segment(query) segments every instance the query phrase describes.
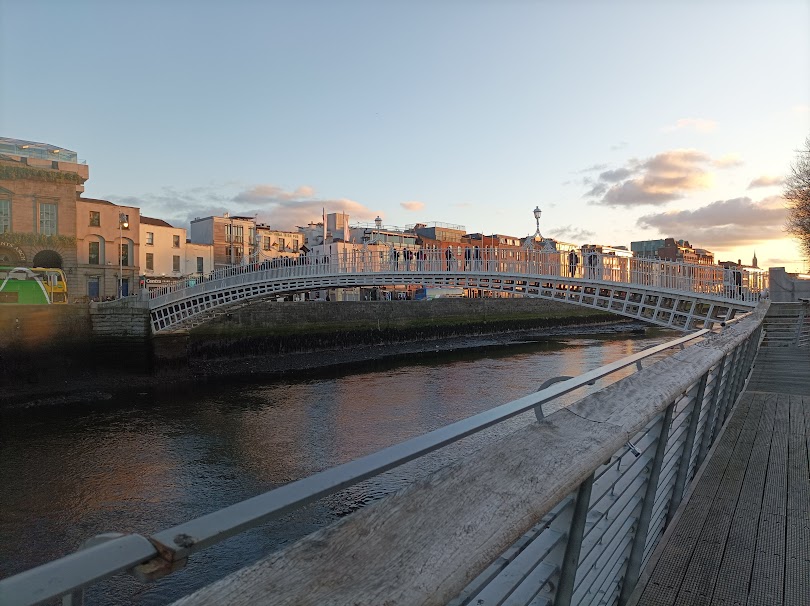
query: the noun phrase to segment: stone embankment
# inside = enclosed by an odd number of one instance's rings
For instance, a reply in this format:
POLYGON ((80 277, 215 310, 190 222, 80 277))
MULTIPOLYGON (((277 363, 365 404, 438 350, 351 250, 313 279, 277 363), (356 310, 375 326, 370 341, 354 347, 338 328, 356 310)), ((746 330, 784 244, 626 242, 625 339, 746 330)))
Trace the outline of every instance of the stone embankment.
POLYGON ((431 301, 325 302, 257 302, 225 313, 194 329, 152 336, 149 331, 148 310, 136 307, 112 309, 94 305, 32 306, 0 305, 0 407, 103 399, 121 388, 147 388, 171 382, 176 385, 215 376, 248 375, 270 376, 342 364, 360 363, 400 356, 429 355, 444 351, 504 345, 554 334, 598 333, 642 328, 615 315, 564 304, 534 299, 439 299, 431 301))

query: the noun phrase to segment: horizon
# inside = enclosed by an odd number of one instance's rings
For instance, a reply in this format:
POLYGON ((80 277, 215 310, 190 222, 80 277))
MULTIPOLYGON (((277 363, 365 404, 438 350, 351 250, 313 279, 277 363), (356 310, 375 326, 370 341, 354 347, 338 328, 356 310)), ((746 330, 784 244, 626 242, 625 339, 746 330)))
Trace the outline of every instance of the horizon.
POLYGON ((750 261, 755 251, 762 267, 781 266, 794 273, 810 270, 795 241, 783 231, 786 215, 781 182, 810 132, 810 5, 799 0, 657 4, 651 7, 632 0, 610 4, 457 3, 379 5, 359 0, 335 6, 320 1, 302 5, 176 1, 167 6, 153 1, 127 7, 89 0, 69 4, 39 0, 0 8, 0 134, 12 138, 65 145, 91 166, 86 196, 139 207, 144 214, 187 229, 191 218, 227 213, 250 216, 281 230, 321 220, 321 212, 346 212, 353 222, 372 222, 378 214, 388 226, 433 222, 461 224, 469 231, 525 236, 535 233, 534 207, 541 207, 540 233, 559 240, 629 247, 631 241, 673 238, 713 252, 716 259, 750 261), (46 43, 30 44, 32 27, 46 43))

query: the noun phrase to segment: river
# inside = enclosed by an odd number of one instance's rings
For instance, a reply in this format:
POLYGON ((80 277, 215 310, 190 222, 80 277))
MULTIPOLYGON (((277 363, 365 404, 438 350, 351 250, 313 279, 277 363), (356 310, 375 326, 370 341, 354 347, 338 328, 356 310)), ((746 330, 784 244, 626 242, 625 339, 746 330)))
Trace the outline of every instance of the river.
MULTIPOLYGON (((0 416, 0 579, 71 552, 85 539, 103 532, 150 534, 528 394, 550 377, 579 374, 677 336, 674 332, 650 329, 645 335, 561 336, 497 347, 476 349, 319 372, 270 382, 220 380, 204 383, 192 390, 169 389, 119 394, 111 401, 9 413, 0 416)), ((165 604, 239 568, 386 494, 534 418, 531 412, 273 522, 240 535, 193 556, 186 568, 148 586, 124 574, 89 589, 86 604, 165 604)), ((606 385, 602 382, 585 390, 593 391, 606 385)), ((567 396, 571 402, 587 392, 567 396)))

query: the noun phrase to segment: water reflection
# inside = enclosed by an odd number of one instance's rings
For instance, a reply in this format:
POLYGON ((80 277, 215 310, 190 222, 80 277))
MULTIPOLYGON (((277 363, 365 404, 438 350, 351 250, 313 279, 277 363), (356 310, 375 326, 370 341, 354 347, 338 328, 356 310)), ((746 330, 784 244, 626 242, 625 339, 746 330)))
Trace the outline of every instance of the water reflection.
MULTIPOLYGON (((70 552, 89 536, 108 531, 152 533, 313 473, 356 458, 533 392, 547 379, 561 374, 574 376, 673 337, 663 332, 640 337, 574 338, 528 342, 512 346, 423 356, 353 367, 349 370, 308 373, 281 381, 216 381, 194 390, 122 395, 107 403, 3 416, 0 432, 0 577, 13 574, 70 552)), ((148 587, 123 576, 101 584, 88 595, 89 604, 165 604, 268 553, 369 502, 398 489, 453 459, 534 419, 530 413, 357 486, 280 520, 242 535, 195 556, 187 569, 148 587)), ((568 402, 582 397, 582 392, 565 397, 568 402)))

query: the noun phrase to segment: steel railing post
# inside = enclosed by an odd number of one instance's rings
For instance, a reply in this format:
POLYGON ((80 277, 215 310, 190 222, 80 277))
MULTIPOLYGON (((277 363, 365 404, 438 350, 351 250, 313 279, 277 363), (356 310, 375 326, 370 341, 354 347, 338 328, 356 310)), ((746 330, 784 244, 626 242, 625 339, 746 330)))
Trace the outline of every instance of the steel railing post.
MULTIPOLYGON (((722 396, 722 391, 725 388, 724 383, 729 380, 723 376, 727 366, 726 362, 729 356, 726 353, 718 364, 717 371, 712 392, 712 399, 707 411, 706 419, 704 423, 698 455, 696 462, 696 466, 700 466, 705 457, 710 445, 714 421, 722 396)), ((730 371, 725 373, 728 377, 730 371)))
POLYGON ((581 483, 578 489, 561 569, 558 587, 554 600, 554 606, 570 606, 573 595, 574 584, 579 563, 581 549, 594 479, 593 473, 581 483))
POLYGON ((681 502, 685 487, 692 453, 694 448, 696 433, 705 393, 705 389, 708 381, 709 372, 708 369, 699 382, 690 414, 689 423, 684 441, 683 448, 679 462, 673 491, 664 527, 668 526, 681 502))
POLYGON ((662 425, 656 444, 656 449, 647 483, 640 513, 637 522, 626 572, 623 580, 618 603, 622 605, 626 603, 637 583, 640 575, 642 561, 647 541, 649 527, 656 494, 657 494, 660 474, 667 445, 671 422, 676 402, 672 402, 666 409, 663 416, 662 425))
POLYGON ((723 403, 717 417, 718 421, 715 424, 715 431, 724 424, 727 417, 733 404, 736 400, 743 365, 742 361, 745 354, 744 348, 746 347, 747 341, 738 345, 734 352, 731 370, 732 376, 727 390, 725 390, 723 403))

